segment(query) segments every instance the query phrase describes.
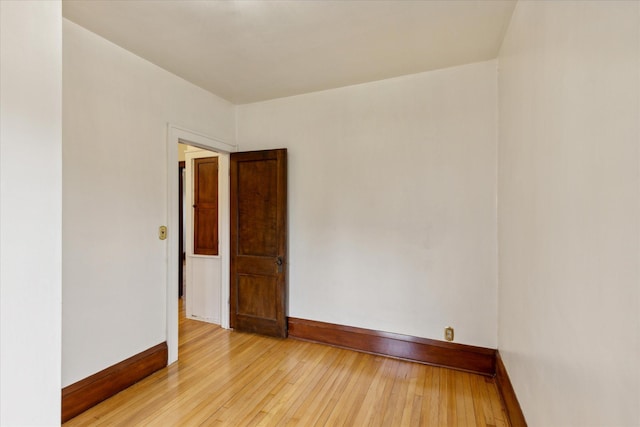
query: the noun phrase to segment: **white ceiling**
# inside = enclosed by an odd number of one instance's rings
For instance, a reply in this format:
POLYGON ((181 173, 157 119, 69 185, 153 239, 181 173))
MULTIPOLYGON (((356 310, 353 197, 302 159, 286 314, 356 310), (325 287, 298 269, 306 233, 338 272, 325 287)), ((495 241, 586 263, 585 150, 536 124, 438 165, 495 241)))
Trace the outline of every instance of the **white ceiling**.
POLYGON ((63 0, 63 13, 65 17, 171 72, 236 104, 253 102, 366 82, 491 59, 496 57, 515 5, 515 0, 325 1, 185 1, 167 0, 93 1, 63 0))

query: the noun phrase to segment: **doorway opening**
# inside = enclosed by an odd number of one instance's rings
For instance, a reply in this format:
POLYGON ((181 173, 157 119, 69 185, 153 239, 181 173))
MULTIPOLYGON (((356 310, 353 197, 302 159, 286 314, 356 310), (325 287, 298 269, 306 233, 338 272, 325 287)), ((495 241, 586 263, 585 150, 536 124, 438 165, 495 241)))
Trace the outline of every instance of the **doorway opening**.
POLYGON ((178 296, 182 298, 182 303, 186 318, 221 325, 222 264, 226 251, 220 248, 220 231, 225 231, 225 225, 221 224, 219 212, 229 209, 228 190, 223 187, 229 181, 223 177, 228 176, 228 156, 219 153, 180 143, 178 147, 178 172, 182 174, 179 178, 179 220, 178 281, 178 296))
MULTIPOLYGON (((168 128, 167 150, 168 192, 168 203, 167 224, 168 228, 167 251, 167 313, 166 317, 167 325, 168 364, 176 361, 178 357, 178 337, 179 275, 179 231, 180 226, 179 203, 179 170, 176 166, 178 162, 178 143, 194 147, 195 151, 208 150, 219 157, 220 165, 219 181, 220 195, 220 201, 228 205, 219 208, 219 280, 221 284, 218 301, 219 307, 219 322, 221 327, 229 329, 229 244, 229 177, 228 173, 229 163, 229 154, 238 150, 235 145, 216 139, 170 124, 168 128)), ((185 258, 189 257, 189 232, 185 229, 185 258)), ((185 159, 185 194, 189 194, 188 181, 186 172, 189 167, 189 162, 185 159)), ((187 219, 192 209, 186 209, 185 219, 187 219)), ((189 289, 184 289, 184 294, 188 299, 189 289)), ((186 277, 190 274, 187 266, 186 277)))

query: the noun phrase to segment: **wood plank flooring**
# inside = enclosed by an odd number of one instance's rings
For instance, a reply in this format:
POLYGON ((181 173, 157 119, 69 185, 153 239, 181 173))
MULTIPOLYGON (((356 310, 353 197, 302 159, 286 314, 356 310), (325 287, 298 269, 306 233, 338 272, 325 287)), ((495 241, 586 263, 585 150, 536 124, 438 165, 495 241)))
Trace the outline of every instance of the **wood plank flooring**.
POLYGON ((179 361, 160 371, 69 421, 66 426, 368 426, 509 426, 494 380, 481 376, 289 339, 283 340, 224 330, 217 326, 187 319, 182 315, 180 321, 179 361))

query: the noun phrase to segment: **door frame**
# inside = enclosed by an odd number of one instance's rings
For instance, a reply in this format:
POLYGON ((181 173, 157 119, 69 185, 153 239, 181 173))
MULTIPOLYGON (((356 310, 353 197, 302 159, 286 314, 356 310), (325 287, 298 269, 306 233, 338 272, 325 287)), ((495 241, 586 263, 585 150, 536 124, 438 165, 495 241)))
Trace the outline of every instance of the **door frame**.
POLYGON ((178 161, 178 176, 179 180, 178 195, 178 216, 179 220, 178 225, 178 233, 179 237, 178 244, 179 249, 178 252, 178 281, 179 297, 183 297, 184 279, 184 271, 183 264, 185 261, 184 252, 185 254, 184 239, 184 196, 183 198, 184 190, 184 180, 183 178, 186 167, 186 161, 178 161))
MULTIPOLYGON (((178 200, 178 172, 175 166, 178 161, 178 153, 177 144, 182 143, 219 153, 228 157, 230 153, 238 151, 237 145, 227 142, 220 138, 215 138, 169 123, 167 129, 167 220, 168 233, 167 237, 166 326, 166 338, 168 349, 168 365, 178 360, 178 290, 176 286, 178 278, 178 237, 179 223, 178 200)), ((229 292, 230 270, 230 237, 228 231, 230 227, 230 214, 229 209, 219 210, 220 232, 221 271, 221 308, 220 313, 221 327, 229 329, 229 292)), ((219 185, 229 185, 229 175, 220 179, 219 185)))

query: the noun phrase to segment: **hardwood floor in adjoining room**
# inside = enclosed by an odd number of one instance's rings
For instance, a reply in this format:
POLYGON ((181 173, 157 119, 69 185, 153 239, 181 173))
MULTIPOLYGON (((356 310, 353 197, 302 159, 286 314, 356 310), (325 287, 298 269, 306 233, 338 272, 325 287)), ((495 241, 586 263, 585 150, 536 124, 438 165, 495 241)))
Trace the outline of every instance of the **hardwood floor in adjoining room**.
POLYGON ((186 319, 181 314, 180 328, 179 361, 158 372, 67 422, 65 426, 109 425, 118 426, 197 426, 201 425, 254 426, 509 426, 493 379, 477 375, 289 339, 278 339, 225 330, 215 325, 186 319))

